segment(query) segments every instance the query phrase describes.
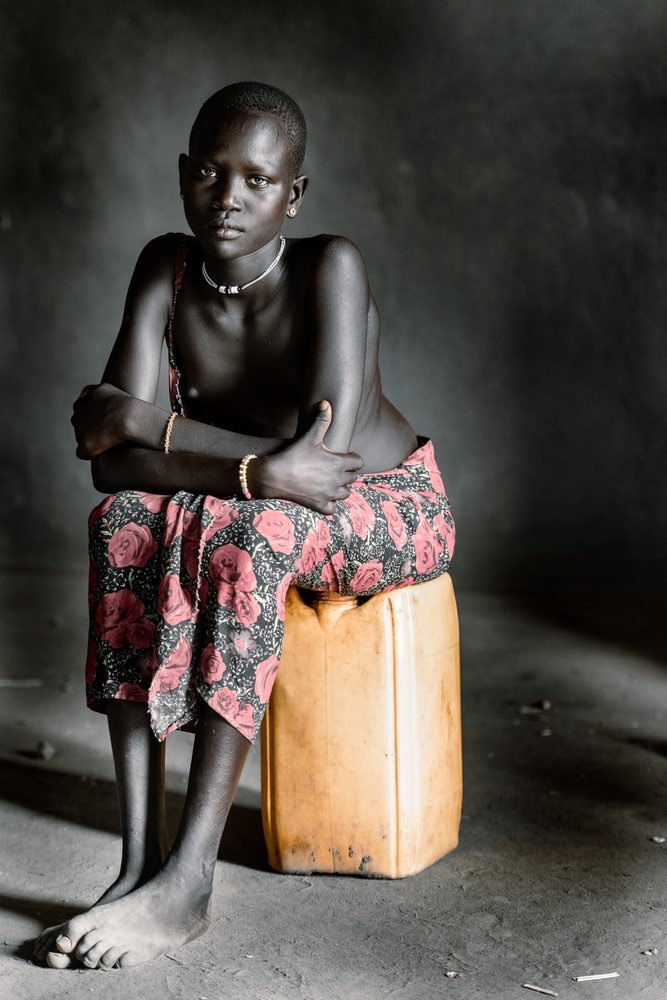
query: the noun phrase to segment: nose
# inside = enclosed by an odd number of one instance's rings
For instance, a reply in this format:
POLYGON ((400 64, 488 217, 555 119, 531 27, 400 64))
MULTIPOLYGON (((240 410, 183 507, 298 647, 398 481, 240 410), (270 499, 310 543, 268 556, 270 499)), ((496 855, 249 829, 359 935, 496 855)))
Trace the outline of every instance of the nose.
POLYGON ((231 176, 221 175, 218 180, 214 202, 215 207, 218 207, 223 210, 239 210, 241 207, 240 194, 240 189, 238 180, 231 176))

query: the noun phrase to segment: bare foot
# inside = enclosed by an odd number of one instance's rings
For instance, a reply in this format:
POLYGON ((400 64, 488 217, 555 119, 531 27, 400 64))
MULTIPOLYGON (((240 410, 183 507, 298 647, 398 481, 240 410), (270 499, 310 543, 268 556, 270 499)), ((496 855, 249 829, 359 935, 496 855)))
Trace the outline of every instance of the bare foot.
MULTIPOLYGON (((64 932, 67 922, 45 929, 36 940, 34 948, 34 954, 36 959, 54 968, 67 968, 74 960, 73 956, 64 953, 57 948, 57 940, 64 932)), ((161 867, 162 858, 137 874, 129 872, 122 873, 116 880, 99 898, 94 906, 113 902, 122 898, 132 892, 155 876, 161 867)))
POLYGON ((115 882, 99 897, 94 906, 113 902, 129 894, 155 877, 160 870, 168 853, 165 849, 160 856, 156 856, 153 861, 147 863, 138 871, 127 870, 126 872, 121 872, 115 882))
POLYGON ((116 901, 97 905, 61 926, 56 946, 63 957, 75 958, 88 968, 130 967, 151 960, 192 940, 206 931, 210 922, 210 907, 211 883, 197 884, 191 874, 186 877, 171 871, 166 867, 153 879, 133 892, 116 901))

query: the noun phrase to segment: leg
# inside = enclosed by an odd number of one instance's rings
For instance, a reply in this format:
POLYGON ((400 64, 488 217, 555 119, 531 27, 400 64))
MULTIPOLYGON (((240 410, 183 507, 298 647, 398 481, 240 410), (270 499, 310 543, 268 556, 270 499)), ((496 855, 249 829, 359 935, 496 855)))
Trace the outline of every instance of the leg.
MULTIPOLYGON (((107 707, 108 723, 117 783, 122 836, 122 858, 119 876, 98 900, 98 904, 118 899, 135 889, 158 872, 168 852, 164 791, 164 743, 157 740, 151 730, 145 704, 121 700, 110 700, 107 707)), ((63 967, 69 964, 69 958, 56 950, 56 940, 62 931, 62 924, 45 930, 38 938, 35 947, 35 956, 51 965, 63 967)))
POLYGON ((166 822, 164 785, 164 757, 165 743, 157 740, 151 730, 145 704, 114 699, 108 703, 108 723, 118 791, 123 850, 119 877, 99 899, 98 904, 112 901, 125 895, 155 875, 162 865, 168 853, 168 836, 166 822))
POLYGON ((222 832, 250 745, 243 736, 209 707, 203 705, 196 735, 187 795, 182 818, 174 845, 165 863, 155 877, 121 899, 99 904, 65 924, 57 943, 60 951, 68 956, 73 954, 88 967, 132 966, 159 956, 195 938, 206 930, 210 921, 210 902, 216 858, 222 832))

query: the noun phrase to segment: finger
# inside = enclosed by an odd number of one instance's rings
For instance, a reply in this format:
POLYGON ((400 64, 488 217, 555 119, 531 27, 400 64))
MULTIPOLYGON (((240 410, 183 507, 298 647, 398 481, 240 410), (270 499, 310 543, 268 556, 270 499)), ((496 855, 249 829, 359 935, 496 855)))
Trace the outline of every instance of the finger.
POLYGON ((332 412, 330 404, 326 401, 320 401, 318 412, 309 431, 314 434, 314 443, 318 445, 322 443, 324 437, 330 425, 332 417, 332 412))
POLYGON ((329 449, 324 445, 324 449, 331 457, 336 459, 342 472, 353 472, 357 475, 364 465, 364 461, 357 453, 351 452, 342 453, 333 451, 329 449))
POLYGON ((97 384, 91 384, 85 386, 80 393, 77 399, 81 399, 83 397, 87 395, 95 389, 99 387, 97 384))
POLYGON ((347 466, 341 463, 340 467, 334 470, 331 474, 330 480, 334 486, 348 485, 357 481, 359 477, 358 469, 348 469, 347 466))

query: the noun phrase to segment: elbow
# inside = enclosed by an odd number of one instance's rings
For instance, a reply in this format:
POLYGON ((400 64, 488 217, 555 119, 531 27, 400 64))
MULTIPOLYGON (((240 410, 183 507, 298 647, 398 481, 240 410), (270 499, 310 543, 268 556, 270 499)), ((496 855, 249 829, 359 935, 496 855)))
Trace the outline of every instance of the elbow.
POLYGON ((91 459, 91 469, 93 485, 98 492, 105 494, 114 493, 119 489, 119 485, 111 474, 110 464, 107 457, 108 453, 102 453, 95 456, 91 459))

